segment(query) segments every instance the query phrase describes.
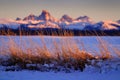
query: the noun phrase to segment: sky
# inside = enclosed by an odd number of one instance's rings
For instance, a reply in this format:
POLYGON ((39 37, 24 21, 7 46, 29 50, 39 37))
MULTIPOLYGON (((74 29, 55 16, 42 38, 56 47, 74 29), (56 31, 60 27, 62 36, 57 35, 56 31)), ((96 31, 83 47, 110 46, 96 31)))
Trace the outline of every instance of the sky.
POLYGON ((52 15, 57 18, 59 19, 62 15, 66 14, 74 18, 78 18, 77 17, 86 15, 90 17, 94 20, 96 21, 107 20, 111 20, 115 21, 120 19, 120 0, 0 0, 0 18, 8 18, 15 19, 17 17, 24 18, 24 17, 29 15, 30 14, 40 15, 42 10, 48 10, 51 14, 52 15))

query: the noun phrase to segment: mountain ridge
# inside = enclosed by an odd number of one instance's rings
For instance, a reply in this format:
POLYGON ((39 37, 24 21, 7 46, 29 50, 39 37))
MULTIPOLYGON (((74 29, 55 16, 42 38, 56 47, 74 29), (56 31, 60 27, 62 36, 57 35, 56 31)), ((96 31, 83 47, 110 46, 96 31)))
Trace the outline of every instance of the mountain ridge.
POLYGON ((117 22, 113 21, 103 21, 97 22, 93 21, 93 19, 87 16, 81 16, 75 19, 71 17, 66 14, 65 14, 59 19, 57 19, 50 14, 47 10, 42 10, 41 14, 38 16, 37 16, 33 14, 31 14, 26 17, 22 19, 18 17, 17 16, 16 20, 6 19, 0 19, 0 27, 4 27, 5 25, 5 27, 17 29, 17 28, 22 27, 19 25, 24 25, 24 26, 32 29, 33 28, 38 28, 36 29, 43 28, 50 28, 65 29, 71 29, 86 30, 120 30, 120 20, 116 21, 117 22))

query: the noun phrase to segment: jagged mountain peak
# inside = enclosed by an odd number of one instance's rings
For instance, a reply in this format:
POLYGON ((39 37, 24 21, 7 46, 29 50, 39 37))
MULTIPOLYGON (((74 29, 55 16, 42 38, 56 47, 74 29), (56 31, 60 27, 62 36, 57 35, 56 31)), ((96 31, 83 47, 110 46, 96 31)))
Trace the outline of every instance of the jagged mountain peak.
POLYGON ((120 24, 120 20, 116 20, 118 21, 116 22, 120 24))
POLYGON ((66 14, 65 14, 58 20, 51 15, 47 10, 42 10, 40 15, 38 16, 37 16, 33 14, 28 15, 28 16, 23 19, 19 18, 19 17, 15 19, 17 20, 12 20, 6 19, 8 20, 4 19, 0 19, 0 25, 3 26, 14 26, 14 25, 18 27, 22 24, 23 25, 27 27, 38 28, 60 28, 64 29, 62 28, 69 29, 74 29, 85 30, 83 29, 92 30, 120 30, 120 20, 116 21, 117 22, 111 21, 105 21, 97 22, 97 23, 93 21, 90 17, 86 16, 81 16, 76 19, 74 19, 68 15, 66 14))
POLYGON ((37 20, 39 18, 33 14, 30 14, 30 15, 24 18, 23 20, 37 20))
POLYGON ((61 17, 67 18, 71 18, 69 15, 65 14, 61 17))
POLYGON ((81 16, 76 19, 85 19, 85 18, 89 19, 89 17, 85 15, 86 16, 81 16))
POLYGON ((86 16, 81 16, 76 19, 77 20, 81 21, 82 22, 93 22, 93 20, 89 17, 85 15, 86 16))
POLYGON ((42 10, 42 12, 38 18, 39 20, 50 21, 54 21, 55 23, 56 19, 46 10, 42 10))
POLYGON ((16 20, 16 21, 23 20, 21 18, 17 17, 16 20))
POLYGON ((64 21, 71 22, 73 21, 73 18, 72 18, 66 14, 65 14, 61 17, 60 21, 64 21))
POLYGON ((45 14, 51 14, 46 10, 42 10, 42 13, 45 14))

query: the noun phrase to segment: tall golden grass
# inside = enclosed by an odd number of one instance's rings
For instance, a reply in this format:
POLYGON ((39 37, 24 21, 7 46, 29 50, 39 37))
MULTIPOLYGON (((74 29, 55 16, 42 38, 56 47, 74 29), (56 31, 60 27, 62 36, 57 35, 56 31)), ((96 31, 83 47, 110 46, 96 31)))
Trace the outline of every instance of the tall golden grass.
MULTIPOLYGON (((11 36, 6 36, 10 38, 9 39, 7 43, 4 43, 4 40, 3 43, 6 46, 0 46, 1 51, 0 54, 1 55, 8 56, 10 57, 6 60, 4 60, 0 59, 0 64, 4 66, 13 66, 17 65, 21 67, 23 69, 28 69, 27 64, 36 64, 43 65, 48 64, 49 68, 55 69, 57 68, 58 70, 58 66, 61 66, 67 69, 68 68, 74 68, 75 70, 79 70, 83 71, 83 70, 85 67, 85 65, 89 65, 91 64, 90 60, 102 59, 103 60, 112 58, 111 53, 113 52, 119 56, 120 58, 120 51, 118 49, 114 48, 111 47, 109 50, 109 46, 110 48, 109 44, 108 44, 100 38, 99 37, 97 38, 99 43, 98 45, 100 54, 92 55, 92 54, 87 52, 85 48, 85 46, 83 42, 80 42, 82 43, 78 45, 77 42, 72 39, 68 38, 64 38, 64 37, 59 40, 59 42, 53 40, 51 43, 52 48, 49 48, 48 45, 44 39, 44 36, 39 36, 41 43, 42 44, 39 44, 32 39, 32 37, 28 40, 23 39, 23 37, 21 36, 19 36, 20 42, 16 42, 11 36), (51 64, 55 65, 53 66, 55 67, 50 67, 51 64), (80 50, 79 45, 81 45, 81 49, 80 50)), ((41 69, 37 67, 39 66, 35 66, 34 68, 32 66, 32 70, 33 69, 41 69)), ((27 35, 26 37, 28 37, 27 35)), ((95 52, 94 50, 93 52, 95 52)), ((31 69, 30 67, 29 69, 31 69)), ((2 39, 1 40, 2 42, 2 39)))

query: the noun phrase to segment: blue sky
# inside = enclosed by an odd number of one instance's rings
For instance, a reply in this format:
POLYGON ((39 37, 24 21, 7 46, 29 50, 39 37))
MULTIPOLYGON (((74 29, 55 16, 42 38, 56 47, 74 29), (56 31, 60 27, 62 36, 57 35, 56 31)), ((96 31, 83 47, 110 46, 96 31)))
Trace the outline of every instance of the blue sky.
POLYGON ((54 17, 59 18, 63 15, 66 14, 67 14, 72 17, 75 18, 79 17, 80 16, 86 15, 92 18, 96 21, 105 20, 116 20, 120 19, 120 0, 0 0, 0 18, 10 18, 15 19, 16 17, 20 17, 22 18, 32 13, 32 14, 39 15, 40 15, 41 12, 44 8, 44 10, 48 10, 54 17))

